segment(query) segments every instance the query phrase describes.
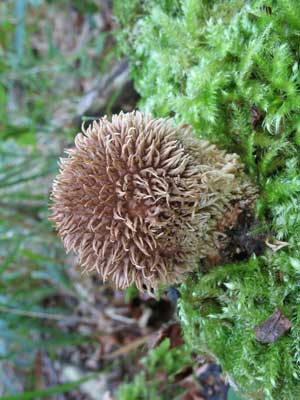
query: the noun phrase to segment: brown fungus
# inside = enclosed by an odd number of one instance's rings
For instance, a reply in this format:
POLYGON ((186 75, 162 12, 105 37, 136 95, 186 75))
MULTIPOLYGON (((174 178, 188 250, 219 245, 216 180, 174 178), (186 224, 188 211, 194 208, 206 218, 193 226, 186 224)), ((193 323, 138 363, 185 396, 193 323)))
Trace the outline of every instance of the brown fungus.
POLYGON ((217 252, 219 242, 226 239, 225 235, 218 231, 218 227, 223 224, 226 212, 238 204, 242 207, 251 207, 256 192, 245 176, 238 155, 225 153, 207 142, 195 138, 189 126, 174 127, 170 120, 156 118, 137 112, 114 115, 111 121, 105 117, 93 123, 75 137, 75 147, 66 151, 68 157, 61 159, 60 172, 53 184, 51 221, 55 222, 56 228, 68 251, 72 250, 78 254, 80 263, 86 271, 97 271, 104 281, 108 279, 121 289, 135 283, 140 290, 153 290, 160 284, 168 284, 181 281, 185 273, 194 269, 198 260, 217 252))

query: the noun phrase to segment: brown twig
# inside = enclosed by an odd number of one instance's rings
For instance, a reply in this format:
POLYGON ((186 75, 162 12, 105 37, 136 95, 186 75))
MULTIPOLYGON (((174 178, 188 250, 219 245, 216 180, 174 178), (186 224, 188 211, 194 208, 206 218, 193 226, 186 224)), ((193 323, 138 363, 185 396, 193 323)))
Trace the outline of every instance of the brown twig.
POLYGON ((126 355, 144 344, 150 341, 153 337, 157 335, 157 331, 153 333, 149 334, 137 339, 114 351, 109 354, 104 355, 100 358, 107 360, 110 360, 118 357, 126 355))
POLYGON ((10 313, 12 314, 34 318, 48 319, 53 320, 60 321, 62 320, 69 323, 82 323, 96 325, 98 324, 98 320, 96 319, 80 317, 72 315, 71 316, 60 314, 54 314, 32 311, 18 309, 0 305, 0 312, 10 313))

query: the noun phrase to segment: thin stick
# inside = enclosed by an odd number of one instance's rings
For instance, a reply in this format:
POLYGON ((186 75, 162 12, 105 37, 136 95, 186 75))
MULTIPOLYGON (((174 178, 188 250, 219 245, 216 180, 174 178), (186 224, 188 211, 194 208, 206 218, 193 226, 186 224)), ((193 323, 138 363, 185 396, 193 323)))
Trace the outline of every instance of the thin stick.
POLYGON ((144 336, 135 340, 116 350, 109 354, 104 355, 100 358, 107 360, 115 359, 116 358, 122 356, 124 356, 133 351, 139 347, 150 341, 151 339, 157 335, 157 331, 152 333, 144 336))
POLYGON ((6 312, 17 315, 25 316, 33 318, 38 318, 54 320, 58 320, 58 321, 62 320, 70 322, 80 322, 88 324, 98 324, 98 320, 94 319, 75 316, 69 316, 61 314, 53 314, 40 312, 23 310, 4 306, 0 304, 0 312, 6 312))

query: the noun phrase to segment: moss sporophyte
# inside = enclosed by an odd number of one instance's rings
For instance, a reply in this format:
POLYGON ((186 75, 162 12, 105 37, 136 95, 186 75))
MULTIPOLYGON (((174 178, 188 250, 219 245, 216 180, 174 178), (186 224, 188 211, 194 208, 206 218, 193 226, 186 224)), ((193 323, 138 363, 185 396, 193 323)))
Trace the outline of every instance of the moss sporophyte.
POLYGON ((104 281, 110 279, 119 289, 134 284, 141 290, 153 291, 159 286, 183 281, 186 273, 195 269, 199 260, 216 255, 227 240, 225 232, 231 222, 226 220, 229 211, 236 207, 252 209, 255 198, 255 189, 243 172, 243 167, 237 154, 227 154, 209 142, 197 139, 188 125, 174 126, 171 119, 155 118, 137 111, 112 116, 111 120, 105 117, 95 121, 75 137, 75 147, 66 151, 68 157, 60 160, 60 172, 53 184, 51 221, 55 222, 57 230, 67 250, 78 254, 80 263, 86 271, 97 271, 104 281))

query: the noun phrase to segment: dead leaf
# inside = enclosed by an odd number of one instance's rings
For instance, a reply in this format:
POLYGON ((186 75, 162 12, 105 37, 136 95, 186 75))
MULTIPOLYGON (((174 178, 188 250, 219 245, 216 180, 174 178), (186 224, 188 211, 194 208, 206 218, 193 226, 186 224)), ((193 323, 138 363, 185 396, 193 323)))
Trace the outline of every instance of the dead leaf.
POLYGON ((274 243, 271 244, 268 240, 265 241, 266 245, 270 248, 275 252, 287 246, 289 246, 289 243, 287 242, 281 241, 276 239, 275 238, 274 243))
POLYGON ((255 334, 258 341, 262 343, 274 343, 285 333, 290 329, 292 325, 290 321, 282 314, 278 308, 276 308, 273 314, 269 318, 259 325, 255 327, 255 334))
POLYGON ((179 372, 174 376, 174 383, 177 383, 181 381, 189 376, 193 374, 193 367, 191 365, 187 365, 179 372))
POLYGON ((173 348, 181 346, 184 342, 180 325, 178 322, 176 322, 169 325, 168 325, 160 330, 157 335, 153 342, 150 346, 152 348, 156 347, 160 345, 164 339, 169 338, 170 340, 170 348, 173 348))
POLYGON ((205 400, 205 397, 202 396, 200 389, 201 389, 199 383, 195 380, 193 376, 189 376, 180 382, 180 386, 186 389, 186 391, 181 398, 181 400, 205 400))

